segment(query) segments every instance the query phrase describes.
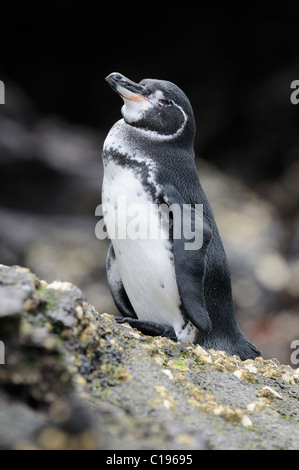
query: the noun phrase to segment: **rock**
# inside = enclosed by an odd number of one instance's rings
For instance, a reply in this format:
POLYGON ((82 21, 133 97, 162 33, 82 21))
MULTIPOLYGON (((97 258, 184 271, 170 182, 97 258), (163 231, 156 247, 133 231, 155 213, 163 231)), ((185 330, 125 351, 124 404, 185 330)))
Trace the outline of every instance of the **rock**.
POLYGON ((0 366, 0 449, 166 449, 170 450, 215 449, 299 449, 299 418, 298 414, 299 372, 279 363, 276 359, 266 360, 259 358, 242 362, 237 356, 228 356, 222 351, 206 350, 189 342, 175 343, 168 339, 147 337, 126 324, 119 325, 113 316, 106 313, 100 314, 86 300, 80 289, 70 283, 58 281, 48 283, 39 279, 26 268, 0 266, 0 305, 5 305, 0 320, 0 338, 5 344, 5 364, 0 366))
POLYGON ((267 399, 271 400, 275 398, 282 400, 283 399, 281 395, 272 388, 268 386, 264 386, 266 387, 262 387, 257 393, 257 396, 262 397, 269 398, 267 399))

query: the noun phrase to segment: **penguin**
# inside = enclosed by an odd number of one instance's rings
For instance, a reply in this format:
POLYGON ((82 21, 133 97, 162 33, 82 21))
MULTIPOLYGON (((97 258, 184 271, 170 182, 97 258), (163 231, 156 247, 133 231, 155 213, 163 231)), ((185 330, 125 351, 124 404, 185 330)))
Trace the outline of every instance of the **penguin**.
POLYGON ((111 242, 108 250, 106 264, 107 277, 112 296, 121 316, 116 317, 119 323, 126 322, 146 335, 167 337, 175 341, 190 341, 207 349, 223 350, 230 355, 237 355, 243 360, 260 356, 260 352, 241 331, 237 323, 232 293, 229 265, 211 208, 200 182, 195 162, 194 141, 196 126, 191 104, 184 92, 172 82, 154 79, 144 79, 137 84, 119 73, 114 72, 106 77, 107 84, 123 98, 122 118, 113 125, 104 142, 102 155, 104 170, 102 190, 102 201, 105 225, 111 242), (185 228, 186 218, 191 223, 194 247, 185 228), (197 232, 201 234, 199 243, 195 244, 197 232), (132 221, 134 226, 130 233, 128 229, 132 221))

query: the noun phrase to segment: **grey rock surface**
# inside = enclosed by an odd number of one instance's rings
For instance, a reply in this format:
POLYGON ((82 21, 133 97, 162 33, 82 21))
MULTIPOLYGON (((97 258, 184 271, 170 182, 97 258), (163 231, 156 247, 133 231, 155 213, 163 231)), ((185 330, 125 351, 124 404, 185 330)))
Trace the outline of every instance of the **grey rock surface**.
POLYGON ((242 362, 237 356, 228 356, 222 351, 205 350, 189 342, 175 343, 168 339, 147 337, 126 324, 118 325, 113 316, 106 313, 99 314, 86 300, 82 292, 71 283, 56 281, 49 284, 41 280, 26 268, 0 265, 0 339, 5 343, 5 364, 0 366, 0 449, 157 449, 180 450, 205 449, 299 449, 299 371, 280 364, 276 359, 266 360, 259 358, 242 362))

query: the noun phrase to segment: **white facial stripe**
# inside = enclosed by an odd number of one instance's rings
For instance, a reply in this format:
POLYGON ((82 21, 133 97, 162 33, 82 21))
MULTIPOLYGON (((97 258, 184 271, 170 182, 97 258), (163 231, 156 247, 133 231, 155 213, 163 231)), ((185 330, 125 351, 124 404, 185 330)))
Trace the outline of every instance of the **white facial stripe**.
MULTIPOLYGON (((117 89, 124 101, 124 104, 121 109, 122 115, 128 123, 134 123, 141 119, 145 112, 151 107, 157 105, 158 101, 165 99, 165 95, 161 90, 157 90, 147 98, 141 96, 133 93, 119 85, 117 89)), ((162 134, 155 131, 140 128, 136 128, 139 134, 142 134, 152 140, 159 141, 171 141, 180 135, 183 131, 186 125, 188 118, 182 107, 172 101, 172 105, 179 109, 183 115, 184 119, 180 128, 173 134, 162 134)))
POLYGON ((178 105, 175 103, 171 104, 176 107, 180 110, 184 117, 184 120, 180 128, 173 134, 162 134, 158 133, 158 132, 140 128, 136 128, 137 132, 144 135, 153 140, 158 141, 170 141, 181 135, 186 125, 188 118, 182 107, 178 105))

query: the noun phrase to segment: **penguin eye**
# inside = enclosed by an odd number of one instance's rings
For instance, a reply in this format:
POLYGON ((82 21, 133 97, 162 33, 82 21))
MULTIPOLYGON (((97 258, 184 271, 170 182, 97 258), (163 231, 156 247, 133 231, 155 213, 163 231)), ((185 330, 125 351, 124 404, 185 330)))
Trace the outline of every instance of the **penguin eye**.
POLYGON ((169 106, 171 103, 171 101, 164 99, 158 99, 159 104, 163 105, 164 106, 169 106))

